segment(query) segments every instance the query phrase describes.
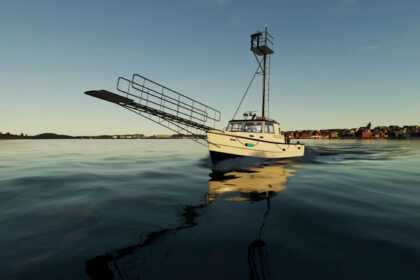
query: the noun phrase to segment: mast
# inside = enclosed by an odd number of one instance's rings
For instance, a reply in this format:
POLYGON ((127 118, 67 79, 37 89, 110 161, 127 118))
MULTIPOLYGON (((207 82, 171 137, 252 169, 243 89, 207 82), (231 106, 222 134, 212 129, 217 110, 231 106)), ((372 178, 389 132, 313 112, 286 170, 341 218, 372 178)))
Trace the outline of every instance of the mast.
POLYGON ((262 76, 262 111, 261 109, 262 115, 262 119, 266 119, 266 98, 267 64, 267 57, 275 52, 271 48, 273 44, 272 39, 273 39, 272 35, 268 32, 268 28, 266 26, 263 33, 259 31, 251 35, 251 49, 259 65, 259 72, 262 76))
MULTIPOLYGON (((266 83, 266 62, 267 56, 265 53, 263 56, 263 66, 262 73, 263 77, 261 78, 263 79, 262 86, 262 118, 265 119, 265 109, 266 91, 266 87, 265 89, 266 83)), ((267 32, 267 27, 266 30, 265 32, 267 32)))

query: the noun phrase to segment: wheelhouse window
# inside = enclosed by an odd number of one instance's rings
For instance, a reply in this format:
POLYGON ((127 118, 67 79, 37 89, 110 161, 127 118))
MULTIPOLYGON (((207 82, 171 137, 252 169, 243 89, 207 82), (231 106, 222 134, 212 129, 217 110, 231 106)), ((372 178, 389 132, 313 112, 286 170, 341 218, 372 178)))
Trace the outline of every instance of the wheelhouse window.
POLYGON ((244 129, 245 132, 257 133, 261 133, 262 131, 262 125, 261 123, 249 122, 245 124, 244 129))
POLYGON ((242 132, 243 130, 243 123, 229 123, 227 130, 233 132, 242 132))
POLYGON ((274 128, 273 124, 265 124, 265 128, 264 132, 267 133, 274 133, 274 128))
POLYGON ((258 133, 262 133, 263 131, 263 123, 259 122, 232 122, 228 124, 227 131, 236 132, 241 132, 258 133))

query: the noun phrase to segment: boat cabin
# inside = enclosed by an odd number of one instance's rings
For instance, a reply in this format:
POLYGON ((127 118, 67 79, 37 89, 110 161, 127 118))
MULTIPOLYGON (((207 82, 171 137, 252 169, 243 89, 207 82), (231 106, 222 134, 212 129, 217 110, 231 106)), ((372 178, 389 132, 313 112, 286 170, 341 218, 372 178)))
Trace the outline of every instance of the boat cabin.
POLYGON ((281 133, 279 125, 279 123, 273 120, 231 120, 228 124, 226 131, 233 132, 237 132, 260 133, 264 133, 275 134, 280 135, 281 133))

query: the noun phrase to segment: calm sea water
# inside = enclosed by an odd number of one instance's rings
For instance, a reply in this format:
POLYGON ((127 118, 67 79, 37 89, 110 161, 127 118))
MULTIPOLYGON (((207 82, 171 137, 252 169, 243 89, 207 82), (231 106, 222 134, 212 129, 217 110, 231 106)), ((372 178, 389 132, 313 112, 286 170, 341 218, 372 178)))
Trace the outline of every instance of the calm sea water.
POLYGON ((420 279, 420 141, 343 141, 309 142, 305 159, 225 174, 224 178, 210 179, 211 171, 206 149, 188 140, 42 140, 36 141, 0 141, 0 279, 378 279, 420 279))

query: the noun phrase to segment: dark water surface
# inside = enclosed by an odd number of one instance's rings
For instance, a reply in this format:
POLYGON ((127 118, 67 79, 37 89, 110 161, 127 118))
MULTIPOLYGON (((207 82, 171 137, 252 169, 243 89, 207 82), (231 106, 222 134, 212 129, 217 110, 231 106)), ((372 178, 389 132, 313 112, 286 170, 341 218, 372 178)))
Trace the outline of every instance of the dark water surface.
POLYGON ((130 140, 124 141, 92 140, 62 140, 24 141, 0 141, 0 279, 420 279, 420 141, 356 141, 310 142, 306 157, 302 160, 227 174, 221 179, 211 179, 209 162, 206 149, 188 140, 130 140))

